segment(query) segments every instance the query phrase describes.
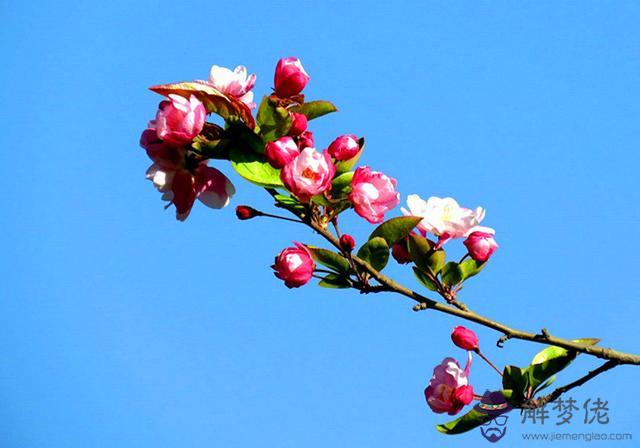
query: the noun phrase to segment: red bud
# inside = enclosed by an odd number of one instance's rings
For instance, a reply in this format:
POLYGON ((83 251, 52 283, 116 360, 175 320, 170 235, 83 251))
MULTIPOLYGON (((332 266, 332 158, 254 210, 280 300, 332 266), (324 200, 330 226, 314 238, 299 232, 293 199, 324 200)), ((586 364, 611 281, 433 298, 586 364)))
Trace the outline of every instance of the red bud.
POLYGON ((339 242, 342 249, 347 252, 351 252, 355 247, 355 241, 353 237, 351 235, 347 234, 343 234, 340 238, 339 242))
POLYGON ((251 207, 244 205, 240 205, 236 207, 236 215, 238 219, 243 220, 248 220, 260 215, 259 211, 251 207))

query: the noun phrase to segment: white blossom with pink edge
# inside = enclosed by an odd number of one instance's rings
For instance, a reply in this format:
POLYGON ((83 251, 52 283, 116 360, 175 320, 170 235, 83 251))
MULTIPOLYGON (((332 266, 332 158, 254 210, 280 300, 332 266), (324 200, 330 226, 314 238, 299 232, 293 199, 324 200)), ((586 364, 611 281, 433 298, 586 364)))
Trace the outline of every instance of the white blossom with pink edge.
POLYGON ((426 201, 421 199, 419 195, 413 194, 407 197, 408 210, 402 207, 403 214, 407 216, 423 217, 417 227, 423 234, 430 233, 438 237, 438 248, 450 239, 466 237, 474 231, 481 231, 492 234, 496 233, 492 228, 478 226, 485 216, 485 210, 479 206, 475 210, 461 207, 453 197, 441 198, 433 196, 426 201))
POLYGON ((246 67, 241 65, 236 67, 233 71, 225 67, 213 65, 210 71, 209 79, 209 83, 215 88, 226 95, 236 98, 252 109, 257 106, 253 101, 254 95, 251 90, 255 84, 256 78, 255 74, 248 75, 246 67))

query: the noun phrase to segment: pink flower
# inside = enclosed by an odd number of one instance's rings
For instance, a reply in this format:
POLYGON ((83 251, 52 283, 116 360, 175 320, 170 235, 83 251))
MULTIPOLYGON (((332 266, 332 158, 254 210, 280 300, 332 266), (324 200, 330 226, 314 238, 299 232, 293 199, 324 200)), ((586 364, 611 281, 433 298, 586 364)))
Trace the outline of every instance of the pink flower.
POLYGON ((337 160, 342 161, 351 159, 357 155, 360 150, 358 139, 355 135, 349 134, 347 135, 343 135, 337 138, 329 145, 328 150, 332 157, 337 160))
POLYGON ((283 98, 287 98, 298 94, 304 89, 310 78, 304 69, 299 59, 292 57, 287 57, 279 60, 277 64, 274 79, 275 92, 278 97, 283 98))
POLYGON ((450 415, 456 415, 466 405, 470 403, 473 399, 473 389, 468 383, 468 379, 471 360, 471 352, 470 351, 464 371, 454 358, 445 358, 440 365, 435 367, 428 386, 424 391, 426 400, 430 408, 437 413, 442 413, 446 412, 450 415))
POLYGON ((335 171, 335 167, 327 151, 320 153, 313 148, 305 148, 300 154, 283 168, 280 176, 286 188, 296 196, 301 202, 308 202, 311 197, 322 193, 330 187, 335 171))
POLYGON ((183 145, 189 143, 202 131, 206 117, 206 111, 202 102, 192 95, 187 99, 181 96, 174 94, 169 94, 170 101, 163 101, 160 105, 155 121, 151 121, 150 125, 155 128, 159 138, 165 142, 179 145, 183 145))
POLYGON ((283 167, 292 160, 299 155, 300 152, 297 145, 292 138, 287 136, 288 137, 283 137, 266 145, 265 154, 269 163, 275 168, 279 169, 283 167))
POLYGON ((396 180, 385 175, 379 172, 371 171, 370 167, 365 166, 356 168, 352 181, 352 189, 349 198, 357 214, 372 223, 379 223, 383 221, 385 213, 399 204, 400 200, 400 195, 396 190, 397 184, 396 180))
POLYGON ((233 71, 227 68, 213 65, 210 71, 209 82, 214 88, 228 96, 235 98, 244 103, 251 109, 257 107, 253 101, 254 95, 251 90, 255 83, 256 78, 255 74, 248 75, 247 68, 241 65, 236 67, 233 71))
POLYGON ((452 340, 456 346, 465 350, 470 350, 474 351, 479 349, 479 340, 477 336, 473 331, 462 326, 456 326, 453 330, 451 336, 452 340))
POLYGON ((300 135, 307 130, 308 122, 307 118, 304 114, 292 112, 291 114, 292 118, 292 123, 288 133, 290 135, 295 137, 300 135))
POLYGON ((493 232, 485 232, 476 230, 471 233, 463 243, 467 248, 470 256, 475 260, 479 262, 486 262, 491 256, 499 247, 493 236, 493 232))
POLYGON ((301 151, 303 149, 309 147, 313 148, 314 146, 314 141, 313 134, 312 132, 307 130, 308 131, 304 131, 300 136, 297 137, 298 148, 299 147, 301 151))
POLYGON ((484 219, 485 211, 482 207, 478 207, 474 210, 462 207, 452 198, 448 198, 430 197, 426 202, 416 194, 408 196, 407 203, 409 210, 403 208, 402 211, 405 215, 421 217, 424 219, 416 226, 423 234, 431 233, 439 237, 438 243, 436 248, 440 248, 447 240, 454 238, 460 238, 468 235, 475 230, 482 230, 476 226, 484 219))
POLYGON ((295 247, 290 247, 285 249, 275 258, 275 262, 273 266, 275 276, 284 281, 286 286, 290 288, 300 287, 305 284, 311 279, 315 268, 315 264, 309 250, 301 243, 295 242, 295 247))

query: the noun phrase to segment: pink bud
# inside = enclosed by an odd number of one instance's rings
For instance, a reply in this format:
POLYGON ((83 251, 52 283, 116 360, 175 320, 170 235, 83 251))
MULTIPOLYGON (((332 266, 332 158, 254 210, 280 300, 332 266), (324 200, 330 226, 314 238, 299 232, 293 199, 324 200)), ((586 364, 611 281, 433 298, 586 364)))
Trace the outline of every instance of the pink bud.
POLYGON ((295 242, 295 247, 290 247, 283 250, 275 259, 275 264, 271 266, 274 269, 276 277, 284 281, 286 286, 290 288, 300 287, 307 283, 312 277, 315 267, 313 259, 309 250, 303 244, 295 242))
POLYGON ((261 213, 257 210, 249 206, 244 205, 240 205, 236 207, 236 215, 238 219, 242 220, 246 220, 251 219, 255 217, 260 216, 261 213))
POLYGON ((339 241, 340 243, 340 247, 346 252, 352 252, 355 247, 355 242, 354 238, 350 235, 348 234, 342 234, 339 241))
POLYGON ((391 250, 392 255, 395 260, 400 264, 406 264, 412 262, 408 249, 408 245, 407 238, 403 238, 402 240, 393 244, 391 250))
POLYGON ((331 186, 331 182, 335 173, 335 167, 329 155, 325 150, 322 154, 318 152, 313 148, 305 148, 296 158, 291 161, 282 169, 280 177, 286 188, 298 198, 302 202, 309 202, 311 197, 322 193, 331 186))
POLYGON ((288 57, 279 60, 276 69, 274 79, 275 92, 278 97, 283 98, 287 98, 298 94, 303 90, 310 78, 304 69, 299 59, 292 57, 288 57))
POLYGON ((467 247, 470 257, 479 262, 486 262, 499 247, 492 234, 479 231, 473 231, 466 239, 463 244, 467 247))
POLYGON ((265 154, 269 163, 275 168, 279 169, 283 167, 292 160, 299 155, 299 151, 297 145, 291 137, 286 136, 272 142, 268 143, 265 150, 265 154))
POLYGON ((169 96, 170 101, 163 101, 156 115, 155 126, 158 137, 165 142, 179 145, 183 145, 189 143, 202 131, 206 117, 206 110, 202 102, 192 95, 187 99, 179 95, 171 94, 169 96))
POLYGON ((309 130, 305 131, 297 138, 297 142, 300 149, 301 150, 308 147, 314 148, 314 142, 313 133, 309 130))
POLYGON ((451 336, 452 341, 456 346, 465 350, 469 350, 476 351, 479 347, 479 340, 477 336, 473 331, 462 326, 458 326, 453 329, 451 336))
POLYGON ((473 387, 470 385, 465 385, 459 387, 455 389, 453 397, 454 407, 459 407, 460 409, 464 406, 469 404, 473 401, 474 395, 473 387))
POLYGON ((379 223, 383 221, 385 213, 399 204, 400 200, 400 196, 396 189, 397 184, 396 180, 385 175, 379 172, 373 171, 367 166, 356 168, 352 181, 352 189, 349 198, 357 214, 372 223, 379 223))
POLYGON ((355 135, 349 134, 347 135, 343 135, 337 138, 329 145, 328 150, 332 157, 337 160, 342 161, 351 159, 357 155, 360 150, 358 139, 355 135))
POLYGON ((289 135, 296 137, 300 135, 307 130, 308 122, 307 117, 303 114, 293 112, 295 113, 291 113, 292 118, 292 122, 291 126, 289 130, 289 135))

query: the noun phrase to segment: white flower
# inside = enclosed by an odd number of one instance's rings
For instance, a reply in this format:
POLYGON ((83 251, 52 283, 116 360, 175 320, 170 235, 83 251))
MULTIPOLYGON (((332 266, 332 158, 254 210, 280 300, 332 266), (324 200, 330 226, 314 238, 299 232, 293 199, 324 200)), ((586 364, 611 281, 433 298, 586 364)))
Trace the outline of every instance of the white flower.
POLYGON ((232 71, 225 67, 213 65, 210 71, 209 83, 218 90, 223 93, 239 100, 251 108, 255 107, 253 100, 254 95, 251 91, 255 83, 256 78, 255 74, 248 75, 246 67, 242 66, 238 66, 232 71))
POLYGON ((426 233, 430 233, 440 238, 440 245, 449 239, 465 237, 472 232, 478 230, 490 233, 496 233, 491 229, 477 226, 483 219, 485 215, 485 211, 482 207, 478 207, 474 210, 462 207, 452 198, 447 198, 431 197, 426 201, 422 199, 417 195, 413 194, 408 196, 407 203, 409 210, 403 208, 402 211, 405 215, 410 216, 423 217, 422 221, 417 225, 418 229, 426 233))

